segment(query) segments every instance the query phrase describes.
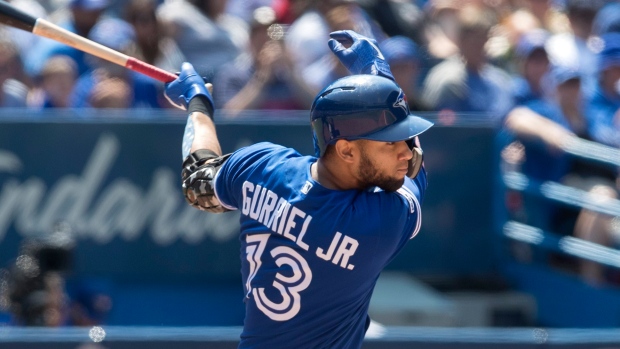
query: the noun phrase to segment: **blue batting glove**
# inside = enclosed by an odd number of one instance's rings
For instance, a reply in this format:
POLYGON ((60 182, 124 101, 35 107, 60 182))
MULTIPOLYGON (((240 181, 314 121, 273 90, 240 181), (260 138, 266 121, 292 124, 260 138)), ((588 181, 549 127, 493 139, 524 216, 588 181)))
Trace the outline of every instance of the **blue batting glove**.
POLYGON ((375 40, 359 34, 351 30, 343 30, 330 33, 331 38, 328 42, 329 47, 347 69, 353 74, 366 74, 383 76, 395 81, 390 68, 383 55, 379 49, 375 40), (353 43, 348 49, 343 46, 343 43, 353 43))
POLYGON ((181 71, 177 79, 170 82, 165 85, 165 96, 171 104, 183 110, 187 110, 190 100, 197 96, 204 96, 213 109, 214 105, 213 98, 206 88, 204 79, 196 72, 191 63, 184 62, 181 67, 181 71))

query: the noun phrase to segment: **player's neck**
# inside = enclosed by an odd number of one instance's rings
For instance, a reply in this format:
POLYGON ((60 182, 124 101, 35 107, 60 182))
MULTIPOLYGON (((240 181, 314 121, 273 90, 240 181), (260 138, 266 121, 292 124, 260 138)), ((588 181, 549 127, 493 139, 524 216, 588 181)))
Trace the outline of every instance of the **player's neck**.
POLYGON ((337 172, 337 166, 330 166, 329 162, 324 161, 320 158, 318 161, 311 165, 311 174, 313 179, 319 183, 324 187, 328 189, 335 190, 345 190, 356 189, 346 178, 350 177, 337 172))

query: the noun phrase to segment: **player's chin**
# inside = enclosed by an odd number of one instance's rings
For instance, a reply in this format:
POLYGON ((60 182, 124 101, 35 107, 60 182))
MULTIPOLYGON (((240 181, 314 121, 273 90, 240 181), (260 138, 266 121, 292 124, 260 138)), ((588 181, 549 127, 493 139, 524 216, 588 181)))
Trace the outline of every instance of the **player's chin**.
POLYGON ((382 181, 377 186, 386 192, 393 192, 399 189, 403 186, 405 180, 403 175, 402 177, 394 178, 390 179, 386 179, 382 181))

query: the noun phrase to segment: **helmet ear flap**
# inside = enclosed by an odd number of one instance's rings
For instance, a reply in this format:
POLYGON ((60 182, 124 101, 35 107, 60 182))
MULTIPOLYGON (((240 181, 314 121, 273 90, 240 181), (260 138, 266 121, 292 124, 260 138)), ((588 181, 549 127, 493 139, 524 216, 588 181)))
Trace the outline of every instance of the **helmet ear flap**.
POLYGON ((417 176, 422 166, 423 162, 423 153, 422 149, 414 145, 411 149, 413 154, 413 157, 409 160, 407 176, 413 179, 417 176))
POLYGON ((322 150, 320 147, 316 132, 313 132, 313 144, 315 153, 315 157, 319 158, 322 154, 322 150))

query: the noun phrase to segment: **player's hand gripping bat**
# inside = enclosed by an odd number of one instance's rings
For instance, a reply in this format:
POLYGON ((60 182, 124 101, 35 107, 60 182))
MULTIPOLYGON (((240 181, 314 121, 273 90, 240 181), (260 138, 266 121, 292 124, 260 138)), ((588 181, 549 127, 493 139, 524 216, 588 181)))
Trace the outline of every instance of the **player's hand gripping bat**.
POLYGON ((23 30, 28 31, 36 35, 48 38, 62 43, 100 58, 125 67, 129 69, 143 74, 163 82, 170 82, 176 79, 176 75, 114 50, 71 32, 42 18, 36 18, 15 8, 5 1, 0 1, 0 23, 23 30))

